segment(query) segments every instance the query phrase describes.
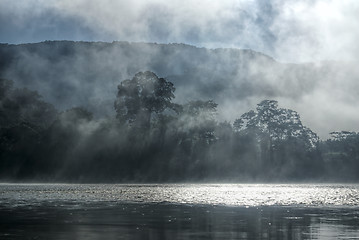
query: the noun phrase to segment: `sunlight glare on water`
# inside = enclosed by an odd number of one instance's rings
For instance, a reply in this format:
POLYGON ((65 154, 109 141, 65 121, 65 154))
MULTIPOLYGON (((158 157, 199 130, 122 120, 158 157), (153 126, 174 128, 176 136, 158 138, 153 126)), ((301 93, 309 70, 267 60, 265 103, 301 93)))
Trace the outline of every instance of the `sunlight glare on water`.
POLYGON ((146 184, 142 185, 136 184, 95 184, 91 185, 69 184, 0 184, 0 204, 25 205, 30 204, 40 204, 45 201, 59 201, 90 202, 104 201, 111 202, 133 202, 156 203, 167 202, 177 204, 196 204, 217 205, 240 206, 334 206, 355 206, 359 205, 359 185, 332 185, 310 184, 146 184))

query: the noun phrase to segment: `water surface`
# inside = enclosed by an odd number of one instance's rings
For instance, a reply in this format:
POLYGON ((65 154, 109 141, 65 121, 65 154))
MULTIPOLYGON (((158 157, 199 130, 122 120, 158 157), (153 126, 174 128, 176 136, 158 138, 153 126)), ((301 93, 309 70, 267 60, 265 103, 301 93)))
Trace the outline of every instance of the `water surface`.
POLYGON ((359 185, 289 184, 157 184, 138 185, 104 184, 85 185, 69 184, 0 184, 0 239, 359 239, 359 185))

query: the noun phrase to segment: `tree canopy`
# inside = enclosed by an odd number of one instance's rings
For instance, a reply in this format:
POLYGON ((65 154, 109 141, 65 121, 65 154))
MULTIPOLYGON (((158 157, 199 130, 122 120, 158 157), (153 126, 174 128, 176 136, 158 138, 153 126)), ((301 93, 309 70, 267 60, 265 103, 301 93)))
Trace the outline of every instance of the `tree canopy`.
POLYGON ((148 127, 151 119, 151 114, 154 113, 158 114, 163 112, 167 108, 173 108, 172 99, 175 97, 174 94, 175 89, 172 83, 163 78, 159 78, 155 73, 147 71, 137 73, 133 78, 122 81, 118 88, 117 98, 114 105, 117 113, 117 117, 121 122, 130 124, 130 125, 135 123, 142 124, 148 127))

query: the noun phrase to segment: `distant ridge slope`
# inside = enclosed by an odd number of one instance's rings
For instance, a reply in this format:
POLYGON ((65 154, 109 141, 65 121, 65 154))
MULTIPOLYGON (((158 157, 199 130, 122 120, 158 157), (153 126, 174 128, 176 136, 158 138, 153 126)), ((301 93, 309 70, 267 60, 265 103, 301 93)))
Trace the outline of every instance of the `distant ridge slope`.
MULTIPOLYGON (((130 77, 140 71, 149 70, 167 78, 174 83, 177 89, 176 94, 179 101, 185 101, 189 98, 197 99, 204 98, 212 98, 219 102, 224 98, 231 97, 242 99, 249 96, 265 94, 273 96, 292 93, 285 93, 273 86, 266 75, 269 68, 274 72, 278 72, 276 77, 283 78, 283 74, 290 69, 296 70, 302 66, 290 66, 279 64, 270 57, 251 50, 225 49, 205 49, 183 44, 166 44, 115 42, 111 43, 97 42, 48 41, 39 43, 14 45, 6 44, 0 44, 0 77, 14 80, 17 85, 37 90, 48 100, 61 108, 66 108, 72 105, 86 105, 96 112, 102 112, 99 103, 107 104, 113 101, 117 84, 122 80, 130 77)), ((306 85, 303 82, 298 84, 306 85)))
MULTIPOLYGON (((83 42, 61 41, 48 41, 39 43, 14 45, 8 44, 0 44, 0 77, 13 80, 17 86, 37 90, 48 101, 60 109, 65 109, 75 106, 85 106, 97 116, 108 115, 114 115, 113 105, 117 86, 122 80, 129 78, 139 71, 152 71, 174 83, 175 88, 176 101, 182 103, 190 100, 207 99, 212 99, 219 104, 219 110, 226 119, 233 121, 239 111, 246 112, 256 103, 264 99, 289 99, 294 102, 329 83, 335 85, 343 79, 349 83, 352 78, 359 76, 351 66, 345 66, 334 62, 297 64, 286 64, 278 62, 267 55, 250 50, 228 49, 208 49, 182 44, 131 43, 127 42, 83 42)), ((355 94, 358 87, 348 85, 348 96, 355 94)), ((296 106, 287 106, 297 110, 296 106)))

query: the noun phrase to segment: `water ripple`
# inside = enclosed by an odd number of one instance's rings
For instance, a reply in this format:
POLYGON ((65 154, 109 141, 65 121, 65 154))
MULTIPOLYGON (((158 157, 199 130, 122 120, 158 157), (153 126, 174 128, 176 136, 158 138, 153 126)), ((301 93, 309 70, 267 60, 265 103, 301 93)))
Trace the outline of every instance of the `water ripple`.
POLYGON ((359 205, 359 185, 355 184, 335 185, 313 184, 146 184, 142 185, 136 184, 62 184, 0 184, 0 204, 11 206, 44 204, 44 202, 51 203, 65 202, 71 203, 75 206, 82 203, 93 203, 106 201, 111 203, 126 202, 161 203, 165 202, 177 204, 200 204, 213 205, 246 206, 250 207, 257 206, 279 206, 328 207, 332 206, 341 207, 351 207, 359 205))

